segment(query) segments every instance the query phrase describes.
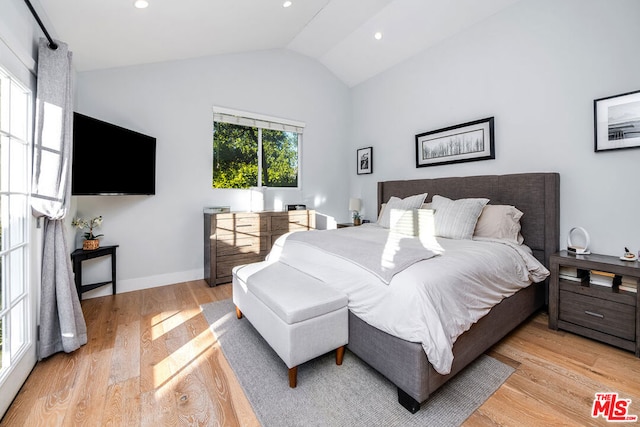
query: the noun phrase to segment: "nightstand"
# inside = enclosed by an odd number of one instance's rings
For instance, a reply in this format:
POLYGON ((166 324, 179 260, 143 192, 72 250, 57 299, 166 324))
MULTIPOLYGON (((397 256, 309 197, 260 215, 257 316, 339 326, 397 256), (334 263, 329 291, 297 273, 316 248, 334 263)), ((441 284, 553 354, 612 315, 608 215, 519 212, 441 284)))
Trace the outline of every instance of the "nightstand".
POLYGON ((617 279, 611 287, 590 284, 588 275, 582 280, 567 280, 559 277, 560 267, 570 267, 585 271, 596 270, 634 278, 640 278, 640 264, 636 261, 622 261, 618 257, 594 254, 586 255, 574 255, 562 251, 550 256, 549 311, 549 328, 556 330, 561 329, 616 346, 634 352, 636 356, 640 356, 640 317, 637 310, 640 306, 638 293, 619 290, 617 279))
POLYGON ((343 228, 356 226, 352 223, 338 223, 337 226, 337 228, 343 228))

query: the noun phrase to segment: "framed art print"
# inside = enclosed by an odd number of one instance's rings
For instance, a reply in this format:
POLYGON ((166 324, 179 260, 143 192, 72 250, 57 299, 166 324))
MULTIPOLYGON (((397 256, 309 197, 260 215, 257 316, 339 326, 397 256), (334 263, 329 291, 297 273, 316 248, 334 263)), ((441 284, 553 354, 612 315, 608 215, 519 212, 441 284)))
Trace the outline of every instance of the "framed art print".
POLYGON ((595 152, 629 148, 635 148, 640 147, 640 91, 632 92, 594 100, 595 152))
POLYGON ((364 174, 372 174, 372 147, 367 147, 363 148, 357 150, 357 175, 364 174))
POLYGON ((491 159, 495 159, 494 136, 494 117, 488 118, 422 133, 415 136, 416 148, 416 167, 421 167, 491 159))

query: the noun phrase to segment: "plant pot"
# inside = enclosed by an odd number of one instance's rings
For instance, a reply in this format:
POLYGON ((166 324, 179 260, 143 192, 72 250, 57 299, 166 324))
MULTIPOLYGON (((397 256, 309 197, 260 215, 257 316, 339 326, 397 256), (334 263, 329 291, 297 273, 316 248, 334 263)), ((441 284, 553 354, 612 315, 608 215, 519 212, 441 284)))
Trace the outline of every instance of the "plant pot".
POLYGON ((99 240, 97 239, 93 239, 89 240, 84 240, 83 243, 83 250, 94 250, 99 248, 99 240))
POLYGON ((353 221, 354 226, 358 226, 361 225, 361 219, 359 218, 355 219, 353 221))

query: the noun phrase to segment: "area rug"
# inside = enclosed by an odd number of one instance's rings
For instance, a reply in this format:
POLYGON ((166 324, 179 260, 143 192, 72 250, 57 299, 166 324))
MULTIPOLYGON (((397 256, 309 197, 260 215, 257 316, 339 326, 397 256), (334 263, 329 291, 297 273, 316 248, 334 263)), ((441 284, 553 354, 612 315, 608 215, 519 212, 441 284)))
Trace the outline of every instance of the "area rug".
POLYGON ((489 397, 495 392, 515 369, 484 354, 430 397, 416 414, 412 414, 397 402, 397 388, 389 381, 347 350, 341 367, 335 364, 335 354, 331 353, 301 365, 298 369, 298 386, 292 390, 288 385, 288 370, 285 364, 255 330, 246 318, 237 319, 232 301, 228 299, 203 305, 202 310, 225 355, 237 377, 261 424, 266 427, 279 426, 459 426, 489 397))

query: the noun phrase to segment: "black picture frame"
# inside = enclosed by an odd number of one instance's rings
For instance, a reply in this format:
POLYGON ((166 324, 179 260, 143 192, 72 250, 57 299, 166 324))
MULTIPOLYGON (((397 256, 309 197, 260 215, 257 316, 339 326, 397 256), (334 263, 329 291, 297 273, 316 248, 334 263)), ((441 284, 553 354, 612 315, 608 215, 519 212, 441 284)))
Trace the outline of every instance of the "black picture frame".
POLYGON ((415 136, 416 150, 416 168, 423 167, 458 163, 492 159, 495 159, 494 124, 494 117, 482 119, 418 134, 415 136))
POLYGON ((594 151, 598 152, 622 149, 636 148, 640 147, 640 90, 594 100, 594 151))
POLYGON ((370 174, 373 172, 372 151, 373 151, 372 147, 364 147, 366 148, 361 148, 357 150, 357 175, 366 174, 370 174))

